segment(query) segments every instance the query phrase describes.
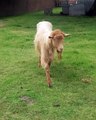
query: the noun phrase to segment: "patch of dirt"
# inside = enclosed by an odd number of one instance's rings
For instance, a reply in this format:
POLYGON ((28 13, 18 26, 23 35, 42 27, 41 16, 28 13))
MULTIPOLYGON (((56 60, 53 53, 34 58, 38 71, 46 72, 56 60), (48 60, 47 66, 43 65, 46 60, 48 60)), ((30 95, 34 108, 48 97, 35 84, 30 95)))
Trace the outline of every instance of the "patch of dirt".
POLYGON ((0 28, 6 27, 4 26, 6 25, 2 22, 0 22, 0 28))
POLYGON ((28 96, 22 96, 21 95, 20 100, 25 102, 27 104, 32 105, 36 102, 30 97, 28 96))
POLYGON ((53 103, 53 107, 60 107, 60 102, 56 101, 53 103))
POLYGON ((81 81, 84 83, 90 84, 92 82, 91 78, 83 78, 81 81))

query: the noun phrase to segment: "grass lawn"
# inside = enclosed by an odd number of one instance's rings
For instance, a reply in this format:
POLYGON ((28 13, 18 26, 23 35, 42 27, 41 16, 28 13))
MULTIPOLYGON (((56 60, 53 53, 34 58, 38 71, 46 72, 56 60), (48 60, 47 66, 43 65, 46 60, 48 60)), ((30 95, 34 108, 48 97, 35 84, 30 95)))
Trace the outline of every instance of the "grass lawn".
MULTIPOLYGON (((47 16, 40 12, 35 12, 37 13, 32 13, 19 16, 3 18, 0 18, 0 120, 96 120, 96 17, 88 17, 84 16, 74 17, 55 15, 51 16, 47 16), (34 37, 36 30, 36 23, 43 20, 47 20, 53 23, 54 28, 59 28, 67 33, 71 33, 71 36, 65 39, 65 49, 63 53, 63 59, 58 62, 57 55, 51 67, 51 73, 53 85, 52 89, 48 88, 47 83, 45 79, 45 73, 42 68, 38 68, 37 63, 38 59, 34 49, 34 45, 33 43, 34 37)), ((58 10, 54 11, 58 13, 58 10)))

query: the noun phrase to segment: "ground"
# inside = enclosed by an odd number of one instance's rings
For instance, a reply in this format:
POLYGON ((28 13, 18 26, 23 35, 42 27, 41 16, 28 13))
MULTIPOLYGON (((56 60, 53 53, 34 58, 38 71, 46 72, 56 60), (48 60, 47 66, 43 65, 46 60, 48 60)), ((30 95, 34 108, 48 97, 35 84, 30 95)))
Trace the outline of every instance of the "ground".
MULTIPOLYGON (((96 120, 96 17, 81 16, 75 17, 65 16, 61 16, 57 14, 51 16, 47 16, 40 12, 35 12, 37 13, 32 13, 19 16, 2 18, 0 20, 0 120, 96 120), (54 28, 59 28, 67 33, 71 34, 71 36, 65 39, 63 57, 59 62, 56 55, 53 63, 51 67, 51 74, 53 85, 52 89, 48 88, 47 83, 45 79, 45 73, 43 69, 38 67, 38 61, 36 53, 35 53, 33 41, 36 30, 36 24, 42 20, 47 20, 53 23, 54 28)), ((60 12, 59 10, 55 10, 54 13, 60 12)))

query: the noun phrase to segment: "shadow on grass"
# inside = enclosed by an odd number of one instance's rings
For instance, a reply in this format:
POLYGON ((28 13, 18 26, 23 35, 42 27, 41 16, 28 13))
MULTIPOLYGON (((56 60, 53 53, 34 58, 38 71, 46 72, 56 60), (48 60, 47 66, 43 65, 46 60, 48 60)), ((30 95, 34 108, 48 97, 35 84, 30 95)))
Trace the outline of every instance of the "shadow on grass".
POLYGON ((88 79, 89 79, 89 80, 87 80, 89 83, 91 81, 89 81, 90 79, 91 80, 89 76, 88 78, 88 74, 85 69, 81 66, 82 67, 78 66, 80 67, 71 64, 67 64, 61 61, 62 62, 56 63, 54 63, 51 67, 51 71, 52 79, 56 79, 54 80, 62 83, 62 84, 65 83, 63 84, 67 83, 80 84, 80 82, 83 83, 81 82, 86 82, 81 80, 83 80, 87 78, 88 79))

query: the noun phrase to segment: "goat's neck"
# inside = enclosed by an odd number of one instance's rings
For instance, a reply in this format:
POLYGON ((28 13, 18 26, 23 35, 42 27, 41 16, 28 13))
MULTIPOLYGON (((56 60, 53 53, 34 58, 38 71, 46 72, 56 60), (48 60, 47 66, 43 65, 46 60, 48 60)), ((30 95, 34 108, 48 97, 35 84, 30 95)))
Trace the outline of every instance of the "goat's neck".
POLYGON ((54 47, 51 39, 51 42, 49 44, 49 49, 53 54, 54 52, 54 47))

